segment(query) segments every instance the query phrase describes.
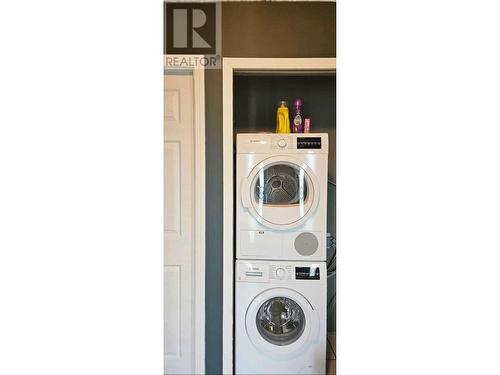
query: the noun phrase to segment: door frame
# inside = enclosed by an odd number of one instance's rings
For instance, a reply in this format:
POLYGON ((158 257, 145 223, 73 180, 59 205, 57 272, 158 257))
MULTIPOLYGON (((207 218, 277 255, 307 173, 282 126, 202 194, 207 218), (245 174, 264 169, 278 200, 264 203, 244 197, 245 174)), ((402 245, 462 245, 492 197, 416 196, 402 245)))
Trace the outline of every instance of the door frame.
MULTIPOLYGON (((195 374, 205 374, 205 201, 206 193, 205 172, 206 168, 205 155, 205 71, 203 66, 176 67, 171 65, 167 68, 167 58, 172 56, 164 55, 164 76, 167 72, 178 74, 190 74, 193 78, 193 101, 194 105, 193 112, 194 140, 194 166, 195 170, 194 189, 195 194, 194 215, 194 226, 195 230, 194 241, 194 284, 195 290, 194 311, 194 329, 195 333, 193 337, 195 352, 195 374)), ((175 55, 174 58, 194 58, 201 59, 203 55, 175 55)))
POLYGON ((336 58, 223 58, 223 318, 222 322, 223 326, 222 338, 223 342, 223 374, 230 374, 234 372, 233 350, 234 346, 234 273, 235 249, 233 248, 234 226, 233 207, 234 209, 233 195, 234 185, 233 166, 233 76, 235 72, 256 74, 261 73, 265 74, 270 72, 278 74, 282 73, 286 74, 292 72, 315 73, 336 71, 336 58))

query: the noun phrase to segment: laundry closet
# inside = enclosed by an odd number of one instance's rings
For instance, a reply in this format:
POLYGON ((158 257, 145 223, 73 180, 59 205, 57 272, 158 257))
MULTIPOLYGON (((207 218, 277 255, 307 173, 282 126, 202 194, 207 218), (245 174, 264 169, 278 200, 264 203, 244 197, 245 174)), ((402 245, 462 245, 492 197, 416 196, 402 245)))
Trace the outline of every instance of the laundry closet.
MULTIPOLYGON (((335 166, 336 91, 335 58, 316 59, 224 59, 224 130, 231 126, 231 163, 229 163, 229 133, 224 131, 224 165, 232 167, 231 183, 227 184, 229 176, 225 170, 224 195, 232 194, 231 216, 232 226, 224 225, 224 322, 224 352, 228 354, 232 348, 232 367, 236 374, 279 371, 311 373, 324 372, 334 358, 335 335, 335 251, 335 199, 336 189, 335 166), (300 97, 303 107, 303 115, 309 119, 310 133, 276 134, 276 110, 281 101, 291 102, 300 97), (230 338, 226 318, 231 314, 235 335, 230 338)), ((224 206, 224 218, 229 218, 229 207, 224 206)))

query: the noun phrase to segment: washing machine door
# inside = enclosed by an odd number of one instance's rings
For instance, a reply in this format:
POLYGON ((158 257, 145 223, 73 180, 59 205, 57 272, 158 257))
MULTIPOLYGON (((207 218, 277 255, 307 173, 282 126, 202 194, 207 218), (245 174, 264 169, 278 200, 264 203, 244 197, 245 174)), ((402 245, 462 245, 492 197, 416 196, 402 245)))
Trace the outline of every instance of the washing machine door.
POLYGON ((285 230, 297 227, 304 223, 314 212, 318 204, 320 191, 317 178, 307 164, 295 158, 288 156, 274 156, 264 160, 255 166, 247 178, 243 180, 241 191, 242 203, 260 223, 272 229, 285 230))
POLYGON ((308 300, 301 294, 291 289, 285 288, 272 288, 258 295, 248 307, 245 319, 246 331, 251 342, 260 352, 273 358, 285 359, 294 357, 302 353, 314 341, 319 337, 319 324, 317 314, 308 300))

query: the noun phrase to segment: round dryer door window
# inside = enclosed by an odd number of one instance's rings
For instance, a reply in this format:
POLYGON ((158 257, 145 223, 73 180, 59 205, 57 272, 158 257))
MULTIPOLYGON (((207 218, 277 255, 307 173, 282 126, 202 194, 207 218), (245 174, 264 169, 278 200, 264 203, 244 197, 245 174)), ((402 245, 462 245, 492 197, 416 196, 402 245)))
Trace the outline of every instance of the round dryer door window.
POLYGON ((257 165, 252 171, 246 181, 246 185, 242 191, 243 202, 258 221, 267 226, 274 229, 288 229, 296 227, 302 224, 316 208, 319 197, 319 187, 315 176, 307 165, 291 157, 281 156, 267 159, 257 165))
POLYGON ((303 170, 299 167, 286 164, 275 164, 263 169, 263 178, 258 177, 255 186, 254 193, 256 201, 265 205, 282 205, 282 206, 303 204, 307 197, 308 190, 307 188, 308 184, 303 170))
POLYGON ((274 297, 264 302, 258 310, 256 318, 256 323, 258 331, 263 338, 268 342, 272 344, 281 346, 291 344, 300 338, 304 330, 305 324, 305 316, 303 311, 299 305, 291 299, 286 297, 274 297))

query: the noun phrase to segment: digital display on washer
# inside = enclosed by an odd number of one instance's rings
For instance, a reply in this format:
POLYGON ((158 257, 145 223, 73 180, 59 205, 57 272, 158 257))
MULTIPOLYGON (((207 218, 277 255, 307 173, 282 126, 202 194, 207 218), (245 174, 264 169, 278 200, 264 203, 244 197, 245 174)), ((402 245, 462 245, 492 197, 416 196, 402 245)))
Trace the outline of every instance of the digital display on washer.
POLYGON ((295 279, 298 280, 319 280, 320 278, 320 272, 319 267, 295 267, 295 279))
POLYGON ((297 149, 321 149, 321 137, 298 137, 297 140, 297 149))

